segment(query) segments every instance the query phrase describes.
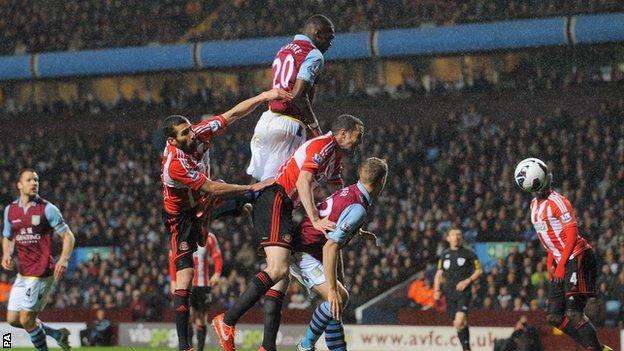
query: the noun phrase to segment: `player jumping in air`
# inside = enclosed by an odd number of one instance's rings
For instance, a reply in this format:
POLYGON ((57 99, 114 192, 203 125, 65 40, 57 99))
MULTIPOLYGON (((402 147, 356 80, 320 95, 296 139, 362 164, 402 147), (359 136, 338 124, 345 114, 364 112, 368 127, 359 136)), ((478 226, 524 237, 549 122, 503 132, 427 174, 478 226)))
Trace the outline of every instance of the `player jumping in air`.
POLYGON ((269 103, 269 110, 263 113, 256 126, 250 144, 252 155, 247 173, 257 180, 262 180, 276 176, 278 169, 306 139, 307 127, 311 130, 314 137, 319 136, 321 132, 315 115, 311 107, 314 95, 314 85, 322 70, 324 63, 323 54, 331 47, 334 36, 334 26, 328 18, 322 15, 314 15, 307 20, 303 29, 303 34, 296 35, 291 42, 281 48, 276 55, 272 65, 273 71, 272 88, 280 88, 292 93, 294 99, 290 100, 273 101, 269 103))
POLYGON ((463 351, 471 351, 467 315, 471 299, 471 292, 470 285, 479 279, 483 272, 481 265, 475 253, 462 245, 462 232, 458 229, 451 229, 446 233, 445 238, 449 245, 440 255, 438 263, 438 268, 434 280, 434 300, 439 300, 441 296, 441 286, 446 297, 447 306, 446 311, 448 316, 452 319, 463 351))
POLYGON ((305 217, 298 229, 300 235, 294 245, 294 261, 290 266, 290 272, 299 282, 325 300, 316 309, 304 337, 297 346, 297 351, 311 351, 322 333, 325 332, 325 340, 330 351, 346 351, 346 343, 341 319, 342 311, 348 300, 347 290, 337 279, 337 270, 340 249, 345 245, 357 234, 365 233, 370 237, 376 237, 371 233, 365 232, 360 229, 364 223, 369 208, 382 192, 386 182, 388 167, 385 161, 377 158, 368 158, 360 166, 358 183, 339 190, 317 206, 320 216, 328 216, 330 220, 336 222, 336 229, 325 234, 315 228, 309 218, 305 217))
MULTIPOLYGON (((296 234, 292 218, 292 210, 300 203, 311 221, 312 226, 323 233, 333 230, 335 223, 325 217, 321 217, 314 203, 314 187, 324 183, 342 183, 341 174, 341 159, 346 152, 352 152, 361 140, 364 130, 362 121, 352 115, 342 115, 333 120, 332 131, 308 141, 298 148, 295 152, 280 168, 275 179, 275 184, 263 189, 256 201, 253 212, 254 227, 260 237, 261 247, 266 255, 267 265, 265 269, 257 273, 248 286, 228 311, 215 317, 212 323, 224 350, 229 351, 235 350, 234 339, 236 323, 244 313, 266 294, 265 309, 265 340, 275 340, 274 334, 278 331, 284 294, 289 282, 289 270, 290 252, 296 234)), ((271 345, 263 344, 263 348, 268 351, 275 351, 275 343, 271 345)))
POLYGON ((202 229, 204 217, 209 217, 211 198, 232 196, 260 190, 273 181, 269 180, 251 185, 237 185, 209 180, 206 168, 208 164, 203 159, 210 146, 211 138, 225 128, 227 124, 250 113, 261 103, 278 99, 288 99, 292 95, 280 89, 272 89, 240 103, 229 111, 192 126, 187 118, 179 115, 170 116, 165 119, 163 131, 168 142, 163 154, 161 166, 161 178, 163 185, 163 219, 170 236, 171 251, 176 273, 176 284, 174 294, 174 306, 180 350, 191 350, 189 343, 189 304, 191 283, 194 275, 194 264, 192 256, 198 245, 204 246, 206 238, 202 229))
POLYGON ((613 351, 610 347, 601 344, 598 339, 595 327, 583 312, 588 298, 595 295, 595 285, 597 272, 595 255, 591 246, 579 233, 575 212, 569 200, 551 188, 552 176, 545 163, 537 159, 533 159, 542 170, 545 176, 538 189, 533 189, 535 195, 530 205, 530 211, 531 221, 543 246, 547 252, 547 264, 548 270, 551 274, 551 288, 549 293, 547 317, 548 322, 568 335, 588 351, 613 351))
POLYGON ((44 324, 38 317, 45 305, 56 280, 60 279, 66 269, 74 247, 75 238, 57 207, 39 196, 39 177, 33 169, 24 169, 19 173, 17 185, 20 194, 18 199, 7 206, 4 211, 3 246, 2 268, 13 271, 14 265, 12 254, 16 248, 19 261, 19 273, 11 289, 7 310, 7 322, 14 327, 23 329, 27 331, 34 346, 39 351, 48 350, 46 335, 53 337, 63 350, 71 350, 68 339, 70 333, 66 328, 54 329, 44 324), (51 242, 55 233, 62 239, 62 251, 59 260, 55 263, 51 255, 51 242))

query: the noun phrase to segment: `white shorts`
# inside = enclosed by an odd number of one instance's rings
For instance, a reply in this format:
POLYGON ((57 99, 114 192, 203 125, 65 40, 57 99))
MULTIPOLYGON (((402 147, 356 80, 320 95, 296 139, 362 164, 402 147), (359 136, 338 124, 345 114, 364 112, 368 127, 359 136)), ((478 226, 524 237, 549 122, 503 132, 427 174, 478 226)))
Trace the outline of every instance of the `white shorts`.
POLYGON ((18 274, 10 292, 7 310, 10 311, 19 311, 23 310, 28 311, 39 311, 43 310, 47 303, 48 297, 52 290, 54 285, 54 277, 39 278, 33 277, 24 277, 18 274))
POLYGON ((322 284, 326 282, 323 265, 318 259, 306 253, 297 253, 293 255, 290 266, 290 273, 308 290, 308 294, 312 297, 315 295, 312 291, 313 287, 322 284))
POLYGON ((252 155, 250 163, 247 169, 247 173, 256 179, 261 181, 275 176, 279 167, 293 154, 296 149, 304 143, 306 139, 307 129, 302 122, 290 117, 269 110, 264 112, 255 127, 254 134, 251 140, 250 145, 252 155))

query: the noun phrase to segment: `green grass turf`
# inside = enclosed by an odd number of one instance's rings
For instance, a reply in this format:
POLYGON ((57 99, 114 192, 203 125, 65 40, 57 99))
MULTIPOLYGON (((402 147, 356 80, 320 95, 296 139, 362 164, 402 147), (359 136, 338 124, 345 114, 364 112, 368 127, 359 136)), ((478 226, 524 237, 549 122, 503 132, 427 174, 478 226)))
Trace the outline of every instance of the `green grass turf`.
MULTIPOLYGON (((72 349, 78 351, 78 350, 91 351, 153 351, 156 349, 150 348, 142 348, 120 347, 81 347, 83 348, 78 348, 72 349)), ((10 350, 28 351, 32 351, 32 348, 11 348, 10 350)), ((222 349, 212 348, 205 348, 204 351, 222 351, 222 349)), ((256 349, 241 349, 237 348, 237 351, 256 351, 256 349)), ((157 349, 160 351, 173 351, 177 349, 157 349)), ((50 350, 61 350, 58 348, 50 347, 50 350)))

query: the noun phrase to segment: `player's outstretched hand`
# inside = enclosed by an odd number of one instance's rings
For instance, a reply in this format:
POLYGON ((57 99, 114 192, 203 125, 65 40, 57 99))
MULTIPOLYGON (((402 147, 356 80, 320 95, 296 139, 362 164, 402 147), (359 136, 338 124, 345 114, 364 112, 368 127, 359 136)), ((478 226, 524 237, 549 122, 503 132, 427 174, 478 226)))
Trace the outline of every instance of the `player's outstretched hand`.
POLYGON ((330 311, 332 315, 333 318, 340 321, 342 309, 342 298, 340 294, 335 290, 330 289, 327 297, 330 307, 330 311))
POLYGON ((292 93, 291 93, 279 88, 275 88, 270 90, 263 93, 264 95, 265 93, 265 98, 270 101, 275 100, 291 100, 293 97, 292 93))
POLYGON ((329 221, 329 217, 324 217, 312 222, 313 227, 318 230, 324 233, 325 235, 329 231, 333 231, 335 228, 335 223, 330 220, 329 221))
POLYGON ((54 273, 54 278, 57 280, 64 274, 67 268, 68 263, 66 261, 64 262, 57 262, 55 266, 54 273))
POLYGON ((265 188, 274 184, 275 183, 275 179, 274 178, 271 178, 267 179, 251 185, 251 190, 252 192, 256 192, 261 190, 265 188))
POLYGON ((13 271, 13 262, 11 256, 3 256, 1 264, 3 269, 11 271, 12 269, 13 271))

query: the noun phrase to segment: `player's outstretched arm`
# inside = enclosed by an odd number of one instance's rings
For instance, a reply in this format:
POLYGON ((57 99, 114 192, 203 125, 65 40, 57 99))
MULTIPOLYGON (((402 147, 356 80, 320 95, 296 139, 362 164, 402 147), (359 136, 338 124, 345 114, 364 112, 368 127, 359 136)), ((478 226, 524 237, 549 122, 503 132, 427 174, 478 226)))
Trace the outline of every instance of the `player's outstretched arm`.
POLYGON ((305 80, 301 79, 297 79, 293 88, 293 98, 292 96, 293 101, 300 110, 302 114, 303 122, 309 127, 315 137, 323 133, 322 132, 318 124, 318 121, 315 114, 312 109, 311 103, 309 97, 309 93, 312 87, 310 83, 305 80))
POLYGON ((231 184, 219 181, 206 180, 201 187, 201 190, 212 195, 225 197, 229 196, 242 194, 250 191, 255 192, 273 184, 274 182, 274 177, 266 180, 256 183, 249 185, 245 185, 231 184))
POLYGON ((61 236, 63 241, 62 247, 62 251, 59 259, 55 267, 54 274, 54 278, 58 280, 62 276, 66 270, 68 265, 69 260, 73 251, 75 243, 75 236, 71 230, 67 229, 61 236))
POLYGON ((328 296, 327 296, 330 307, 330 311, 334 319, 340 320, 342 307, 342 299, 338 289, 337 276, 338 256, 339 248, 338 243, 330 239, 329 238, 323 247, 323 264, 325 277, 329 287, 328 296))
POLYGON ((264 92, 256 96, 239 103, 231 109, 221 115, 226 119, 228 125, 241 118, 249 114, 257 108, 262 103, 274 100, 287 100, 292 99, 292 94, 282 89, 275 88, 264 92))
POLYGON ((13 265, 12 256, 14 248, 14 244, 13 241, 5 237, 3 237, 2 247, 3 249, 3 255, 1 264, 3 269, 7 270, 11 270, 13 269, 13 265))

